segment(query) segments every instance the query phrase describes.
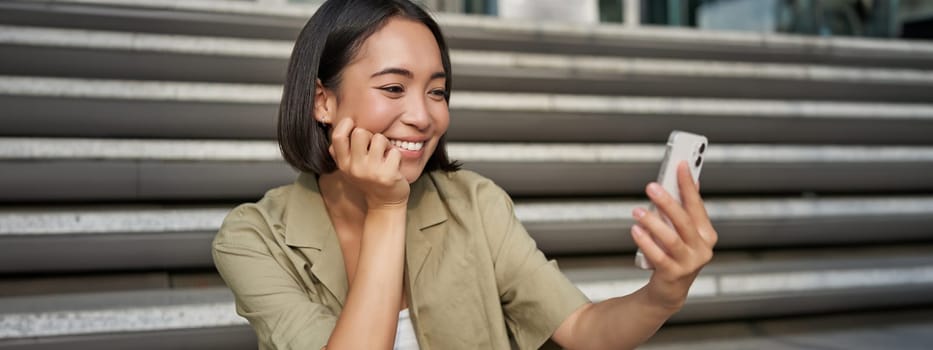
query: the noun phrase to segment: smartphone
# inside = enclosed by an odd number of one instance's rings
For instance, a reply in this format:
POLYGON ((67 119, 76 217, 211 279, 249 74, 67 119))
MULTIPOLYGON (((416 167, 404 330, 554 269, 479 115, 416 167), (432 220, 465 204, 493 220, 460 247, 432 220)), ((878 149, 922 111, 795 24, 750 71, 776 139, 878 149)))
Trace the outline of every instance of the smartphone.
MULTIPOLYGON (((698 183, 704 159, 704 154, 707 150, 709 140, 704 136, 676 130, 671 132, 667 142, 665 154, 662 161, 657 181, 677 202, 681 203, 677 177, 677 166, 682 161, 687 161, 694 181, 698 183)), ((635 262, 638 267, 649 270, 654 268, 639 249, 636 253, 635 262)), ((649 210, 660 214, 669 226, 673 226, 669 220, 652 203, 649 210)))

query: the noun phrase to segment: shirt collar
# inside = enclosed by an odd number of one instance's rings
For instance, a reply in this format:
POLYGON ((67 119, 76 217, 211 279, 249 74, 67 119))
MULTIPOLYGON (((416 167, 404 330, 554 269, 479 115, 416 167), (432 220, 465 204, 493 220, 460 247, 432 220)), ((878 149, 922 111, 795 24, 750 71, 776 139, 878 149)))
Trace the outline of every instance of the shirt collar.
MULTIPOLYGON (((315 174, 302 172, 297 179, 289 196, 286 212, 286 244, 293 247, 301 247, 321 249, 325 249, 336 235, 322 198, 315 174)), ((415 223, 418 229, 422 229, 447 221, 447 211, 429 174, 425 174, 412 184, 408 207, 408 221, 415 223)))
POLYGON ((335 231, 327 213, 318 185, 316 175, 309 173, 302 172, 293 185, 289 195, 286 211, 286 227, 285 236, 286 244, 293 247, 300 247, 322 249, 327 247, 331 237, 335 237, 335 231))

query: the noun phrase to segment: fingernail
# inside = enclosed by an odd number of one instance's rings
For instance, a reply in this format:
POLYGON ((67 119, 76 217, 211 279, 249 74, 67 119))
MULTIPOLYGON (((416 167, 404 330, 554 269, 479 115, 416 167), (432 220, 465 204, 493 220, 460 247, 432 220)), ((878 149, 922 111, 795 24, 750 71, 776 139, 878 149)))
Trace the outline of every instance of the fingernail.
POLYGON ((639 225, 635 225, 632 227, 632 231, 635 235, 640 236, 646 236, 647 234, 643 228, 642 229, 639 225))
POLYGON ((644 209, 640 208, 635 208, 633 211, 633 216, 637 219, 641 219, 646 213, 646 211, 644 209))
POLYGON ((655 182, 653 182, 649 184, 647 189, 648 189, 649 194, 653 196, 660 196, 663 190, 660 185, 655 182))

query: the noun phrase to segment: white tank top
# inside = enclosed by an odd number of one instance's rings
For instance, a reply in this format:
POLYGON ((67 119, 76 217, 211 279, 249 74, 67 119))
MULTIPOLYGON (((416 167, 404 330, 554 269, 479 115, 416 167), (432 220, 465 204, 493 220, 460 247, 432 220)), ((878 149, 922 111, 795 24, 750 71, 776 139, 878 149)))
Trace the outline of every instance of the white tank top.
POLYGON ((419 350, 419 348, 413 325, 411 321, 408 308, 399 312, 399 318, 393 350, 419 350))

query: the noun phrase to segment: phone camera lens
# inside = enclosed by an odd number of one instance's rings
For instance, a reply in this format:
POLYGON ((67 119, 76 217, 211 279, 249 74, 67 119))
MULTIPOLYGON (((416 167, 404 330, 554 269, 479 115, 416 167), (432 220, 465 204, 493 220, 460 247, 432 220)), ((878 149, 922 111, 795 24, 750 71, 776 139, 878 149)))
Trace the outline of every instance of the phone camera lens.
POLYGON ((699 153, 702 154, 705 150, 706 146, 705 144, 701 144, 700 148, 699 149, 699 153))
POLYGON ((702 156, 701 156, 699 157, 698 157, 695 163, 695 167, 699 167, 702 163, 702 156))

